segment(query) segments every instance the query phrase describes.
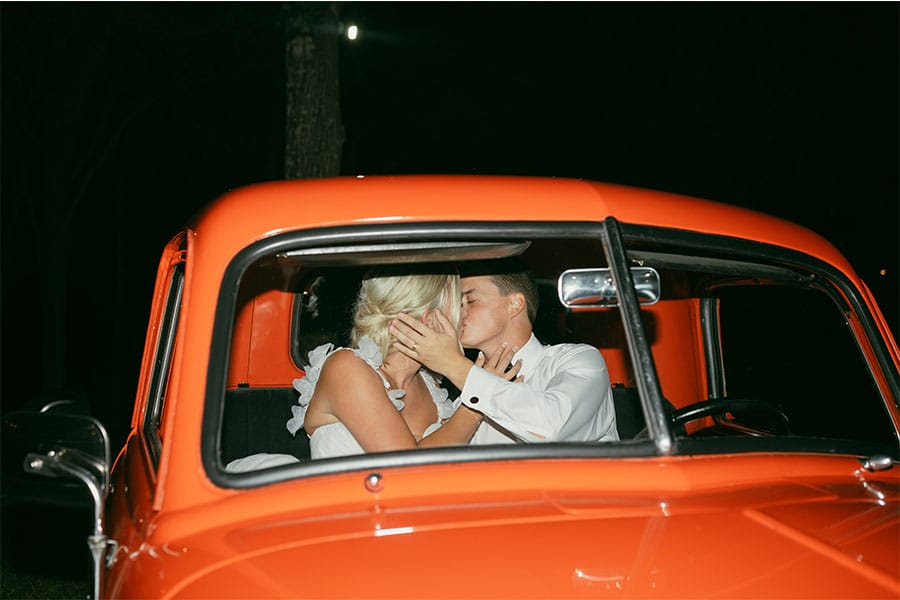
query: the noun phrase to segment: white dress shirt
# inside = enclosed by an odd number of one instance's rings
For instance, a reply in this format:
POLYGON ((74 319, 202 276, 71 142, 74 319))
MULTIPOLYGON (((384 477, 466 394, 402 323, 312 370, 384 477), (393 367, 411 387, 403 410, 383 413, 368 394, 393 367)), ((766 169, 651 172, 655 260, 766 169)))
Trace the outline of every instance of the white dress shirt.
POLYGON ((563 441, 593 442, 618 440, 610 380, 604 359, 597 348, 584 344, 561 344, 544 347, 532 333, 530 340, 514 356, 512 362, 522 359, 521 382, 511 382, 480 367, 472 366, 459 397, 466 406, 481 413, 486 417, 473 436, 471 444, 510 443, 516 441, 536 442, 563 441))

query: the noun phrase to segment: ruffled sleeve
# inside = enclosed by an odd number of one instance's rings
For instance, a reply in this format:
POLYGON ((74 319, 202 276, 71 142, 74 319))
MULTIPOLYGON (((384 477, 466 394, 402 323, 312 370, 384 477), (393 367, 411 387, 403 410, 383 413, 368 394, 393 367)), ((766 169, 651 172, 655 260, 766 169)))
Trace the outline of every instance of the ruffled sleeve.
POLYGON ((353 350, 354 354, 366 362, 381 377, 391 401, 398 411, 405 409, 405 403, 402 399, 405 395, 405 391, 401 389, 390 389, 389 383, 379 369, 383 363, 383 357, 380 348, 367 336, 363 336, 359 342, 359 347, 353 350))
POLYGON ((291 407, 293 417, 287 421, 286 426, 291 435, 295 435, 297 431, 303 427, 308 406, 313 394, 324 363, 328 356, 335 351, 333 343, 327 343, 316 348, 309 353, 310 364, 304 368, 305 376, 294 380, 293 386, 299 393, 298 404, 291 407))
MULTIPOLYGON (((327 343, 316 348, 309 353, 310 364, 304 368, 305 376, 294 380, 293 387, 299 392, 298 404, 291 407, 293 417, 287 421, 286 426, 291 435, 295 435, 304 425, 306 413, 325 362, 330 355, 343 348, 335 348, 332 343, 327 343)), ((391 401, 398 410, 402 410, 405 406, 405 402, 401 398, 405 395, 405 391, 400 389, 389 389, 390 385, 379 370, 383 360, 382 354, 378 346, 367 336, 363 336, 360 340, 358 348, 352 349, 353 353, 369 365, 381 377, 391 401)))
POLYGON ((422 369, 421 373, 436 406, 438 415, 438 420, 427 428, 423 434, 423 439, 441 427, 443 423, 451 417, 456 411, 461 403, 461 399, 449 400, 449 393, 446 388, 440 387, 438 377, 426 369, 422 369))

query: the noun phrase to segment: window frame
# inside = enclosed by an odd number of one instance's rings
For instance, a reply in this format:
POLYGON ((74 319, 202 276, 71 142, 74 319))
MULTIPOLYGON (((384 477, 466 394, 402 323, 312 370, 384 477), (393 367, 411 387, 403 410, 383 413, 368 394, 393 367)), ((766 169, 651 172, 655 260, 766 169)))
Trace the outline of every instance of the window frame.
POLYGON ((172 367, 185 284, 185 268, 182 251, 170 266, 164 304, 154 351, 153 366, 148 384, 147 400, 141 428, 146 447, 152 466, 158 470, 163 441, 160 431, 161 420, 164 409, 172 367))
MULTIPOLYGON (((853 325, 854 338, 862 351, 869 349, 876 363, 865 360, 882 395, 882 400, 900 410, 900 376, 874 318, 861 295, 861 291, 840 271, 831 265, 811 256, 798 251, 750 240, 660 227, 621 224, 623 234, 629 242, 662 244, 677 247, 680 255, 690 251, 714 253, 719 256, 740 261, 751 261, 756 264, 791 270, 804 276, 809 284, 819 285, 845 310, 853 325)), ((900 425, 895 422, 895 430, 900 425)))
MULTIPOLYGON (((860 330, 853 330, 858 342, 868 344, 877 363, 869 370, 880 369, 887 387, 879 385, 884 401, 900 397, 896 371, 872 317, 854 285, 833 266, 800 252, 754 241, 688 231, 624 223, 609 218, 602 222, 442 222, 374 224, 328 227, 288 232, 255 242, 236 254, 225 270, 218 295, 208 371, 200 455, 208 477, 215 485, 226 488, 250 488, 290 479, 376 468, 479 461, 577 457, 584 458, 646 457, 667 454, 709 454, 740 451, 793 451, 859 454, 859 448, 834 443, 826 446, 805 440, 755 440, 752 446, 742 439, 698 441, 672 437, 659 391, 659 381, 641 320, 640 306, 630 284, 629 253, 643 245, 670 247, 679 253, 708 252, 727 260, 745 260, 802 273, 831 282, 860 321, 860 330), (362 455, 301 463, 266 472, 226 473, 217 453, 236 299, 243 271, 264 256, 302 248, 424 239, 462 240, 539 239, 569 236, 599 238, 619 290, 632 290, 622 296, 621 312, 633 364, 642 371, 634 373, 647 422, 657 422, 649 440, 603 445, 564 443, 475 447, 452 447, 362 455)), ((714 331, 710 322, 706 323, 707 330, 714 331)))

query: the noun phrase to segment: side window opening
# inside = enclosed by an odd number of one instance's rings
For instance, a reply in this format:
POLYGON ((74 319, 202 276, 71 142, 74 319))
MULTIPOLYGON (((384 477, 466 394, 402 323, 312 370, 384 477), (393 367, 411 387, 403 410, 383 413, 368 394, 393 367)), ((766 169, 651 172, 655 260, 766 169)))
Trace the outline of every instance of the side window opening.
POLYGON ((726 396, 760 398, 776 405, 789 418, 791 435, 866 441, 893 444, 895 440, 880 394, 842 312, 827 294, 818 289, 782 286, 740 286, 720 289, 717 294, 720 305, 720 332, 726 396))
POLYGON ((162 443, 161 417, 165 403, 174 349, 184 283, 184 267, 180 262, 172 269, 165 307, 156 344, 155 357, 150 383, 148 400, 142 428, 154 463, 158 464, 162 443))
POLYGON ((295 331, 292 337, 292 359, 299 368, 308 362, 308 353, 322 344, 331 342, 339 346, 345 346, 349 344, 354 305, 364 270, 359 268, 339 268, 323 269, 308 278, 302 292, 298 294, 295 303, 294 323, 295 331))
POLYGON ((890 415, 870 364, 854 332, 850 305, 837 300, 827 287, 835 284, 802 271, 773 263, 770 257, 719 255, 712 247, 683 255, 675 247, 646 245, 630 251, 631 259, 659 270, 663 289, 658 303, 641 311, 659 316, 656 327, 644 320, 664 398, 671 403, 674 436, 692 438, 753 437, 784 437, 823 447, 860 447, 860 452, 896 454, 896 437, 890 415))

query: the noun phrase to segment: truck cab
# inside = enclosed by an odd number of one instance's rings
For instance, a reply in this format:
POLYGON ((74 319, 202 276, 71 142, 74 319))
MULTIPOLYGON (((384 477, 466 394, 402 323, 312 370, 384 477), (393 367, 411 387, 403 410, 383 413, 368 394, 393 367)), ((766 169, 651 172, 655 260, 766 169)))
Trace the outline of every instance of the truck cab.
MULTIPOLYGON (((277 597, 644 596, 895 596, 900 593, 900 354, 877 304, 850 264, 827 240, 797 225, 737 207, 666 193, 578 180, 500 177, 409 176, 275 182, 238 189, 217 200, 165 246, 160 260, 129 437, 112 462, 87 469, 99 496, 96 594, 103 597, 277 597), (312 460, 305 431, 291 436, 286 427, 309 353, 324 342, 346 347, 355 295, 367 268, 432 263, 447 266, 512 257, 527 263, 541 293, 535 334, 543 344, 584 343, 598 348, 608 368, 619 441, 473 445, 312 460), (227 468, 234 459, 261 453, 293 457, 279 466, 240 472, 227 468), (463 560, 478 548, 493 560, 463 560), (465 576, 447 578, 454 563, 465 576)), ((32 472, 70 476, 55 453, 31 453, 32 472)))

